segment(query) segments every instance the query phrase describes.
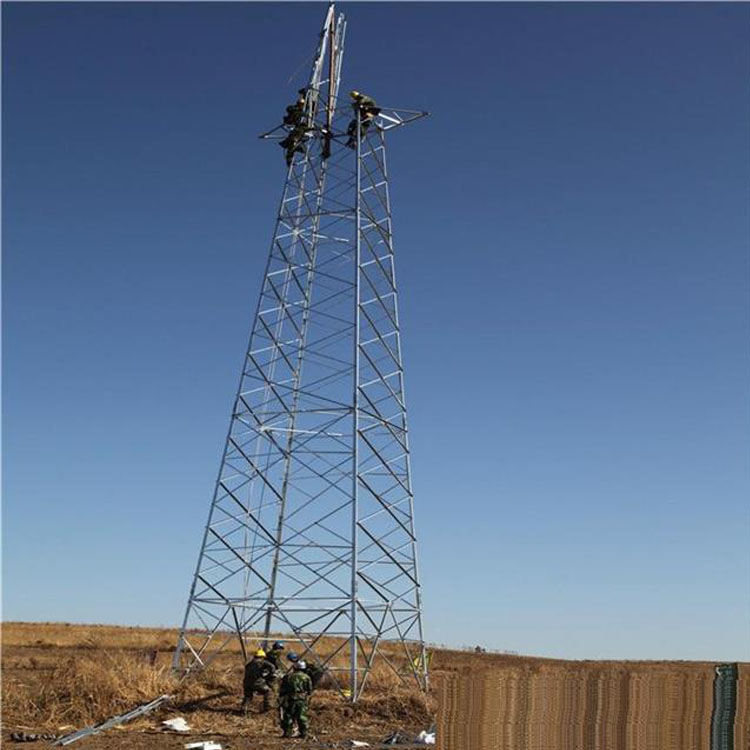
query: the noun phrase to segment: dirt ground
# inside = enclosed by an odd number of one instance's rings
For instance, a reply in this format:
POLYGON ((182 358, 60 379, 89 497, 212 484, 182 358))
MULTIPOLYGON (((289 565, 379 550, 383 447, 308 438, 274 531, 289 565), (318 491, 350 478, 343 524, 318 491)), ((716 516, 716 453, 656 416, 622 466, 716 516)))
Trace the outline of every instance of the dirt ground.
MULTIPOLYGON (((188 742, 214 740, 226 750, 270 750, 284 747, 349 748, 353 739, 378 747, 393 730, 414 736, 436 722, 439 746, 446 750, 573 750, 689 750, 707 747, 711 722, 714 664, 709 662, 579 662, 457 650, 431 649, 431 695, 426 698, 418 690, 390 681, 385 673, 376 673, 361 702, 353 707, 334 690, 318 689, 311 702, 311 739, 282 740, 274 712, 260 714, 257 705, 247 718, 240 713, 242 661, 238 648, 228 650, 211 675, 177 691, 176 698, 166 707, 135 721, 74 743, 80 750, 182 750, 188 742), (160 721, 182 715, 191 727, 191 733, 161 732, 160 721)), ((49 742, 10 743, 11 731, 64 734, 121 713, 174 689, 169 667, 177 635, 174 630, 44 623, 5 623, 2 630, 3 743, 16 748, 49 746, 49 742)), ((735 747, 750 750, 750 665, 742 664, 740 670, 735 747)))

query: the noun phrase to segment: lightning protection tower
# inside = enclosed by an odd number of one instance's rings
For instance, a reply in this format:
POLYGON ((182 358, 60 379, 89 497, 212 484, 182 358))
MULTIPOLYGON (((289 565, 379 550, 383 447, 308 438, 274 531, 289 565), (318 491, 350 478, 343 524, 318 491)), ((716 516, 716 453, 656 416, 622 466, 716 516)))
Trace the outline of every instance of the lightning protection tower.
POLYGON ((264 642, 271 633, 285 633, 305 659, 327 669, 341 693, 356 702, 376 661, 380 660, 403 678, 426 688, 427 674, 423 636, 403 370, 386 157, 386 133, 428 113, 354 105, 349 97, 338 103, 346 21, 332 6, 328 8, 308 84, 283 124, 260 137, 283 145, 288 167, 264 279, 174 661, 174 668, 184 673, 206 666, 235 637, 246 655, 249 641, 264 642))

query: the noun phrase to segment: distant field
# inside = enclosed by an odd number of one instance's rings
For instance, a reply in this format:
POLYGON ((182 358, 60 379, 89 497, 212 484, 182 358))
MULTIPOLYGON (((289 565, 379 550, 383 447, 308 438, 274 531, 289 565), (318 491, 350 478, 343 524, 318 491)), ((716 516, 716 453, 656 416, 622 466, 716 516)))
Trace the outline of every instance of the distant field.
MULTIPOLYGON (((377 742, 395 729, 415 733, 430 726, 439 706, 438 737, 443 750, 677 750, 706 749, 710 730, 714 663, 689 662, 578 662, 513 655, 434 649, 431 660, 432 695, 426 698, 414 688, 402 686, 387 668, 376 669, 360 704, 352 708, 334 690, 316 690, 311 707, 313 733, 326 748, 351 739, 377 742)), ((232 642, 207 673, 177 688, 170 674, 171 655, 177 640, 177 630, 51 623, 5 623, 2 628, 3 706, 3 739, 16 730, 62 733, 105 719, 164 693, 178 692, 169 708, 79 743, 81 749, 181 750, 190 739, 216 739, 228 750, 237 747, 261 750, 290 746, 282 740, 273 714, 239 715, 243 662, 238 642, 232 642), (187 737, 156 732, 162 717, 183 715, 196 733, 187 737)), ((735 749, 750 749, 750 714, 749 665, 741 665, 735 749)), ((392 659, 400 658, 395 647, 386 646, 392 659)))

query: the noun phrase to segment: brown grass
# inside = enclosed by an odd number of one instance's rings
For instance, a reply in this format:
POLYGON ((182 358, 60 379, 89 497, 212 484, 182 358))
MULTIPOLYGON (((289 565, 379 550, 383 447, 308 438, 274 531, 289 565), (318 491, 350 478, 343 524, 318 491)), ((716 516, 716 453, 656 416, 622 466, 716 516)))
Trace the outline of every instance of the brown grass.
MULTIPOLYGON (((273 716, 251 716, 250 723, 239 715, 243 664, 238 641, 232 642, 208 670, 180 684, 171 674, 171 655, 178 636, 175 630, 56 624, 8 623, 3 626, 3 724, 6 729, 20 728, 57 732, 63 727, 83 727, 124 712, 167 692, 176 697, 162 714, 184 715, 195 730, 241 735, 251 726, 273 728, 273 716)), ((369 677, 365 695, 356 708, 347 703, 331 685, 317 690, 312 701, 318 726, 362 726, 380 734, 390 726, 425 728, 432 720, 435 705, 414 686, 404 686, 386 664, 376 664, 369 677)), ((136 729, 154 725, 163 715, 149 715, 126 726, 136 729)), ((322 643, 321 652, 335 648, 335 643, 322 643)), ((392 648, 388 658, 396 660, 399 654, 392 648)))
POLYGON ((175 683, 166 666, 153 667, 129 653, 120 651, 101 651, 95 654, 66 658, 34 685, 25 683, 11 675, 3 679, 3 706, 5 718, 33 726, 51 729, 64 725, 90 724, 112 715, 126 711, 138 704, 147 702, 157 696, 175 690, 175 683))

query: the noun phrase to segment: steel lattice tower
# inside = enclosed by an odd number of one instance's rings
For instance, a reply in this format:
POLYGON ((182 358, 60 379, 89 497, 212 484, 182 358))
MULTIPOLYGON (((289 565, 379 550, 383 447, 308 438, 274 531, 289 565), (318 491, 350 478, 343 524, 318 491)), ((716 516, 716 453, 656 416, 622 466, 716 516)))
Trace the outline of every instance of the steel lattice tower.
MULTIPOLYGON (((385 132, 424 116, 424 112, 383 109, 364 133, 360 114, 347 102, 337 106, 346 22, 330 5, 305 95, 306 134, 288 170, 261 292, 228 431, 227 438, 173 666, 184 673, 207 665, 230 640, 239 636, 244 654, 247 639, 265 640, 271 632, 287 632, 305 658, 329 669, 343 693, 356 702, 376 659, 383 659, 394 671, 426 688, 427 674, 423 636, 404 385, 385 143, 385 132), (380 647, 387 641, 400 641, 402 657, 385 656, 380 647), (354 149, 347 145, 347 128, 355 118, 354 149)), ((260 137, 280 141, 288 132, 282 125, 260 137)))

